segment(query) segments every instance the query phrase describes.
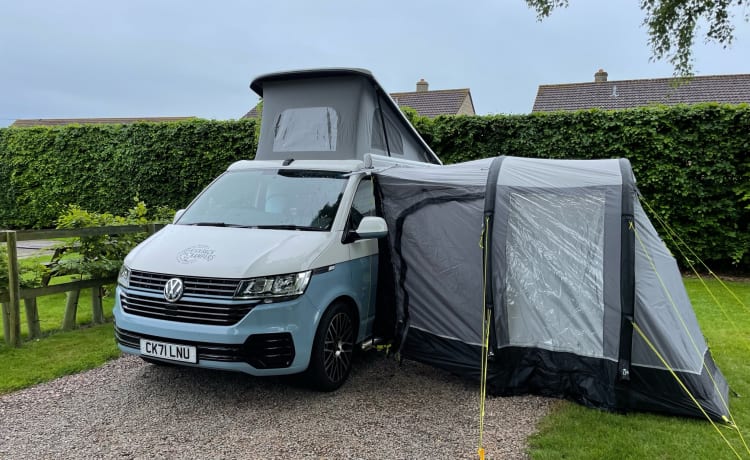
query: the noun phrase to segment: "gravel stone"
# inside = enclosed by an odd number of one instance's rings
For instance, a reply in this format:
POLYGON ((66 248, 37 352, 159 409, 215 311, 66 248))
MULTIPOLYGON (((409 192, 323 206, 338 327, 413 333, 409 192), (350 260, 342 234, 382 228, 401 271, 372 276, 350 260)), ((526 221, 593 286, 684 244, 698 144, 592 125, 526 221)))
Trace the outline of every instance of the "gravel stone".
MULTIPOLYGON (((90 371, 66 377, 0 397, 0 459, 305 459, 477 459, 479 385, 426 365, 410 361, 398 362, 381 354, 370 352, 362 354, 356 362, 349 381, 335 393, 319 393, 307 389, 297 378, 256 378, 244 374, 218 372, 193 368, 151 365, 129 355, 90 371)), ((555 402, 543 397, 527 396, 519 397, 488 397, 486 404, 484 443, 488 459, 526 459, 526 438, 535 431, 538 422, 555 402)))

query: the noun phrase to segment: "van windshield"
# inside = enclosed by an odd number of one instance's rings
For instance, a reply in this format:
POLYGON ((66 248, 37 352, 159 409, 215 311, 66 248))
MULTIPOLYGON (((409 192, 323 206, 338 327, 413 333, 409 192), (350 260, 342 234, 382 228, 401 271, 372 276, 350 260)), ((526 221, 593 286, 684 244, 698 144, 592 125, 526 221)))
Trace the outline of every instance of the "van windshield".
POLYGON ((263 169, 261 170, 246 170, 226 172, 209 185, 191 204, 176 223, 180 225, 196 225, 322 231, 330 230, 336 215, 348 178, 344 172, 263 169))

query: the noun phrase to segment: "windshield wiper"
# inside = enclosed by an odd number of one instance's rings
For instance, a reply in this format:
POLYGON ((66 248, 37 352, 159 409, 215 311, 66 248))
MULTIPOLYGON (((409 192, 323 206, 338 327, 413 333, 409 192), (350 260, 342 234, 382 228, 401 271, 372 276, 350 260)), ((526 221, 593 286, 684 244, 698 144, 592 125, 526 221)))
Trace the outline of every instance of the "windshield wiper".
POLYGON ((230 224, 223 222, 197 222, 184 225, 197 226, 224 227, 240 228, 263 229, 293 230, 320 231, 326 231, 326 229, 312 226, 303 226, 286 224, 280 225, 250 225, 230 224))
POLYGON ((255 226, 247 226, 248 228, 265 229, 291 230, 296 230, 319 231, 325 231, 327 230, 319 227, 310 226, 288 225, 259 225, 255 226))
POLYGON ((230 226, 224 222, 197 222, 195 223, 186 224, 186 225, 197 226, 202 226, 221 227, 225 227, 230 226))

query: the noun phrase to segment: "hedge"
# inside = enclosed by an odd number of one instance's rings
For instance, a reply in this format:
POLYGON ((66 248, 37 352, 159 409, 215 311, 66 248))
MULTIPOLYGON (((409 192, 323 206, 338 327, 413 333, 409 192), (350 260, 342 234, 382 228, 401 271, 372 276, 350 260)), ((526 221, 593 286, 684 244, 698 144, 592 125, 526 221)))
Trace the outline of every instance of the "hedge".
MULTIPOLYGON (((552 158, 627 158, 631 161, 643 199, 670 224, 698 255, 719 270, 736 269, 750 273, 750 211, 742 196, 750 197, 750 106, 706 104, 693 106, 659 107, 614 111, 598 110, 517 115, 439 117, 431 121, 407 110, 407 115, 445 164, 499 155, 552 158)), ((0 189, 0 227, 50 227, 65 205, 75 204, 94 212, 124 213, 132 205, 135 194, 150 206, 182 207, 232 161, 255 156, 256 140, 255 120, 223 121, 199 120, 175 123, 98 126, 94 125, 53 128, 0 128, 0 184, 10 184, 0 189)))
POLYGON ((0 184, 4 184, 0 190, 0 228, 46 228, 54 226, 56 218, 70 203, 93 212, 124 214, 133 206, 133 198, 137 196, 151 207, 166 207, 177 209, 185 206, 204 187, 231 163, 240 159, 252 159, 255 153, 255 120, 225 121, 192 120, 166 123, 140 123, 125 125, 77 125, 61 127, 0 128, 0 184))

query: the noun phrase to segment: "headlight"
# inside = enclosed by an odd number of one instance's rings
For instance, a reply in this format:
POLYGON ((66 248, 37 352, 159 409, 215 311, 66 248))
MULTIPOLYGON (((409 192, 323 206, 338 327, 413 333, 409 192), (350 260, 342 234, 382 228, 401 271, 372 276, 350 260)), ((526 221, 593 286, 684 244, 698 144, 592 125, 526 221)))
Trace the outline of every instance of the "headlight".
POLYGON ((285 297, 295 297, 303 294, 309 282, 311 275, 311 271, 307 271, 298 273, 265 277, 260 277, 242 281, 236 293, 235 298, 244 299, 266 299, 269 301, 274 298, 285 297))
POLYGON ((129 268, 124 265, 123 265, 119 273, 117 281, 121 286, 125 287, 129 287, 129 280, 130 272, 129 268))

